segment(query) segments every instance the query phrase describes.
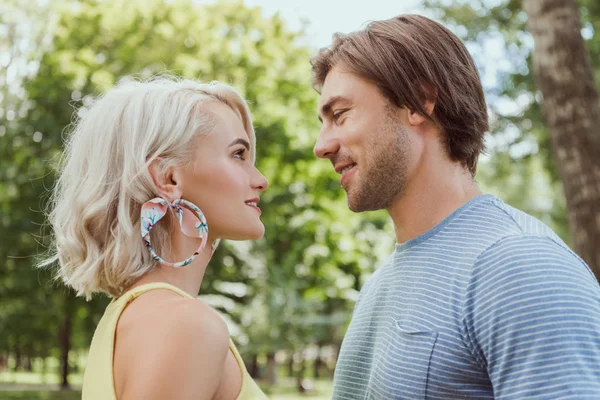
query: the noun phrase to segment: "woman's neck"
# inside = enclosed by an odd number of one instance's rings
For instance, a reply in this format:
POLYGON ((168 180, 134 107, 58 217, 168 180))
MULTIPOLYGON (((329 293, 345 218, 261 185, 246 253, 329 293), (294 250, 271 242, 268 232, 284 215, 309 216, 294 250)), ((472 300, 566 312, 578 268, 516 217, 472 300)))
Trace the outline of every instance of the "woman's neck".
MULTIPOLYGON (((170 284, 188 293, 194 298, 198 295, 207 266, 212 256, 212 240, 209 239, 205 247, 189 265, 177 268, 170 266, 157 263, 155 267, 133 284, 130 289, 146 284, 159 282, 170 284)), ((188 244, 173 247, 172 254, 176 254, 173 258, 169 257, 167 260, 176 262, 184 260, 197 250, 198 240, 194 240, 195 244, 195 248, 190 251, 191 246, 188 244), (185 251, 180 250, 185 247, 185 251)))

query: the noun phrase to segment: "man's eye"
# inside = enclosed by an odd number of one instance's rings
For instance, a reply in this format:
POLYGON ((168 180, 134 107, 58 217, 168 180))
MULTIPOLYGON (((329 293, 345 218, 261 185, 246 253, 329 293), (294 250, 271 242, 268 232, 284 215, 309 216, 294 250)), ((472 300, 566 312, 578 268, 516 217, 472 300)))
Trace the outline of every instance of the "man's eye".
POLYGON ((341 110, 343 111, 335 112, 332 116, 333 121, 337 123, 339 119, 347 110, 341 110))

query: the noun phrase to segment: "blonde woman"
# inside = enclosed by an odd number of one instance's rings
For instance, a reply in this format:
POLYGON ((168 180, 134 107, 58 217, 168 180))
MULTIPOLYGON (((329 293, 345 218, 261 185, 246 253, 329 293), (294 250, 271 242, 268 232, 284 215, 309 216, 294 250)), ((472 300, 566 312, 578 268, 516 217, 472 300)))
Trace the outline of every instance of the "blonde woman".
POLYGON ((50 219, 55 235, 55 255, 44 264, 58 260, 60 275, 66 284, 88 298, 95 292, 104 292, 113 297, 94 334, 83 384, 83 400, 183 399, 266 399, 264 395, 250 377, 229 335, 228 328, 217 312, 196 298, 215 245, 219 239, 241 240, 258 239, 265 233, 257 203, 261 192, 267 188, 267 180, 255 167, 255 136, 246 101, 234 89, 224 84, 161 77, 144 82, 128 81, 117 85, 81 114, 66 146, 65 158, 54 194, 50 219))

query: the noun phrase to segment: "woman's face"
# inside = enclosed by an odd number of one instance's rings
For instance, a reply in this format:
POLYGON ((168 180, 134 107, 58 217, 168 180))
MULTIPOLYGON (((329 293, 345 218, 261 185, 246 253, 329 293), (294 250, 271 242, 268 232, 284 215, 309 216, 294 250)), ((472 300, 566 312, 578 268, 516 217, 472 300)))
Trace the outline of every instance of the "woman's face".
POLYGON ((199 206, 206 217, 211 240, 220 239, 238 240, 259 239, 264 235, 264 226, 260 219, 261 211, 258 207, 259 195, 268 187, 268 181, 255 167, 250 157, 250 147, 249 138, 238 115, 225 104, 215 102, 208 105, 217 121, 213 130, 210 134, 200 137, 194 144, 196 148, 194 161, 180 171, 181 197, 199 206))

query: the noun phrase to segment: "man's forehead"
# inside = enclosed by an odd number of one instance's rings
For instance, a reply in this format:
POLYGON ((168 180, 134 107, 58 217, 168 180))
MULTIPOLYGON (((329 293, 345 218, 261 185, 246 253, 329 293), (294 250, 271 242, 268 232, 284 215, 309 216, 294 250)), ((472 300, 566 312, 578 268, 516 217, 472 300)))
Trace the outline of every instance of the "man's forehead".
POLYGON ((337 91, 330 93, 326 94, 322 94, 319 103, 319 110, 323 110, 331 106, 335 103, 351 102, 352 96, 344 91, 337 91))
POLYGON ((322 87, 319 103, 319 109, 321 109, 323 105, 325 105, 333 99, 337 101, 352 100, 357 89, 360 90, 359 79, 355 74, 346 71, 335 66, 328 74, 322 87))

